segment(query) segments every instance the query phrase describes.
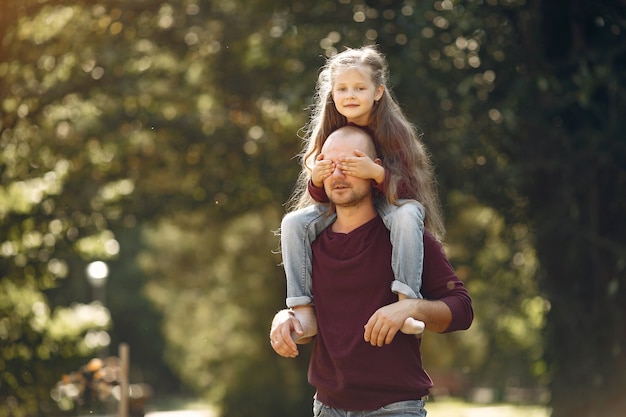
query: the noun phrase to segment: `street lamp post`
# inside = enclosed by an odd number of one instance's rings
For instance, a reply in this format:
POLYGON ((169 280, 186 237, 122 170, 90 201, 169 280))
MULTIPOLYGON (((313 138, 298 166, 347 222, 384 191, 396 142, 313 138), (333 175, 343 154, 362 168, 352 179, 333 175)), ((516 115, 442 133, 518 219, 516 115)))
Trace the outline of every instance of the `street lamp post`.
POLYGON ((92 296, 94 301, 100 301, 102 305, 106 305, 105 294, 105 288, 109 272, 108 265, 102 261, 95 261, 88 264, 86 269, 87 279, 92 289, 92 296))
MULTIPOLYGON (((92 300, 101 303, 102 307, 106 308, 106 303, 105 288, 109 272, 108 265, 102 261, 95 261, 88 264, 86 268, 86 272, 87 280, 92 289, 92 300)), ((110 340, 107 333, 104 331, 97 332, 98 338, 98 343, 101 347, 98 354, 100 358, 105 358, 108 354, 108 345, 110 340)))

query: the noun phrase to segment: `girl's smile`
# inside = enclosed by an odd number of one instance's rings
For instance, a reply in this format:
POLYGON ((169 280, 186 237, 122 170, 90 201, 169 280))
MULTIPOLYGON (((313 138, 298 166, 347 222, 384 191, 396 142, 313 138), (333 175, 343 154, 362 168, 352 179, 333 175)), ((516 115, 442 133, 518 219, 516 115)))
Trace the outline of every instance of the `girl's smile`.
POLYGON ((367 72, 356 67, 351 67, 339 73, 335 76, 332 94, 334 102, 338 112, 347 118, 348 122, 363 126, 368 125, 371 112, 375 103, 382 95, 384 88, 382 85, 377 87, 372 80, 371 76, 367 72))

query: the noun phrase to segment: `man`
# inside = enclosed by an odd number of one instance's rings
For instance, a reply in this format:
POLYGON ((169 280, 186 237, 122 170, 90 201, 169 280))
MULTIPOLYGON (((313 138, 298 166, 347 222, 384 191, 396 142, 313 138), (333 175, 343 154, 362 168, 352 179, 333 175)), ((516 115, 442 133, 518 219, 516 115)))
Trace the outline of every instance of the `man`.
MULTIPOLYGON (((442 332, 467 329, 473 320, 473 312, 469 295, 447 260, 438 242, 426 231, 424 238, 424 269, 421 289, 424 299, 399 299, 389 288, 394 279, 391 264, 391 246, 389 234, 375 208, 371 181, 345 175, 339 167, 341 158, 355 155, 355 150, 360 150, 379 163, 373 141, 366 131, 353 126, 346 126, 335 131, 327 138, 322 151, 326 158, 334 162, 335 170, 324 182, 324 188, 336 213, 336 221, 320 234, 313 244, 313 290, 317 320, 317 331, 309 368, 309 382, 317 389, 314 405, 314 416, 348 416, 350 411, 361 411, 361 416, 425 416, 424 402, 432 383, 422 366, 419 338, 398 332, 408 316, 423 321, 429 331, 442 332)), ((303 335, 302 325, 291 311, 283 310, 275 316, 270 334, 272 346, 280 356, 295 357, 299 352, 291 334, 303 335)))

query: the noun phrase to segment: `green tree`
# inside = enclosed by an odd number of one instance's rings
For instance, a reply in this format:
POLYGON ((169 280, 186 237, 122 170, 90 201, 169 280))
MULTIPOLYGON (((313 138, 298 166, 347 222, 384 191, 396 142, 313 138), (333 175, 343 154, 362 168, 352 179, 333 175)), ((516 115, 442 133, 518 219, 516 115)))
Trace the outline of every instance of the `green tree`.
POLYGON ((548 362, 551 366, 554 416, 623 415, 626 411, 626 402, 621 394, 626 386, 626 353, 623 348, 626 341, 626 308, 623 301, 626 296, 626 224, 624 215, 626 206, 626 147, 622 110, 626 104, 625 52, 626 11, 622 3, 609 1, 597 3, 575 1, 540 4, 542 46, 529 64, 525 76, 528 94, 519 101, 526 105, 518 124, 526 136, 511 134, 510 150, 520 159, 521 191, 528 197, 529 219, 536 236, 536 246, 542 266, 540 280, 552 304, 546 341, 548 362), (522 146, 524 137, 532 139, 530 146, 522 146), (591 394, 589 401, 571 401, 591 394))
POLYGON ((306 385, 306 354, 297 361, 284 361, 275 354, 268 343, 269 320, 284 301, 285 285, 278 266, 279 256, 270 256, 277 242, 267 225, 279 223, 279 213, 275 207, 247 214, 228 222, 218 220, 208 221, 202 212, 183 217, 175 216, 146 231, 147 250, 140 256, 140 263, 152 278, 146 288, 148 295, 162 311, 168 311, 162 324, 169 341, 165 359, 187 384, 200 393, 207 393, 210 402, 220 405, 226 415, 245 416, 259 410, 268 415, 292 415, 298 409, 305 413, 310 406, 312 391, 306 385))
POLYGON ((553 416, 623 415, 626 407, 620 394, 626 385, 623 373, 625 332, 624 290, 626 249, 624 238, 626 143, 623 138, 623 119, 618 116, 623 107, 626 87, 623 68, 625 62, 624 37, 626 14, 622 3, 610 1, 593 2, 448 2, 444 1, 439 4, 444 19, 433 32, 454 41, 436 53, 428 54, 434 65, 449 72, 455 87, 442 92, 441 108, 447 112, 438 134, 447 136, 438 166, 451 173, 461 168, 461 180, 446 176, 444 187, 450 186, 474 195, 503 215, 508 227, 526 224, 539 262, 537 276, 542 293, 549 300, 544 359, 535 365, 540 369, 544 360, 551 380, 553 416), (476 73, 451 70, 471 67, 473 62, 478 65, 476 73), (581 338, 585 334, 594 336, 589 340, 581 338))
MULTIPOLYGON (((123 306, 114 292, 108 294, 119 331, 113 341, 133 332, 127 322, 130 306, 145 299, 133 280, 120 285, 119 278, 137 276, 120 262, 119 246, 124 250, 134 247, 133 230, 176 212, 193 211, 202 206, 206 217, 227 218, 286 199, 286 191, 277 199, 273 192, 289 189, 298 166, 288 175, 282 167, 292 154, 281 145, 297 128, 283 103, 275 101, 268 83, 246 69, 256 65, 252 41, 249 54, 234 54, 228 49, 245 50, 248 46, 252 19, 242 21, 231 3, 204 7, 193 3, 179 7, 153 2, 71 3, 50 1, 23 5, 10 4, 19 23, 6 29, 0 72, 2 76, 2 220, 3 236, 2 267, 3 291, 1 340, 3 349, 1 397, 9 414, 32 414, 50 411, 49 391, 54 381, 101 347, 84 346, 85 333, 110 325, 91 321, 52 334, 55 339, 40 347, 35 339, 55 330, 52 320, 45 320, 48 309, 58 309, 80 299, 88 299, 83 266, 92 258, 112 261, 111 291, 134 291, 123 306), (225 74, 241 74, 233 83, 221 84, 225 74), (265 171, 282 172, 275 180, 263 177, 265 171), (248 31, 236 31, 225 23, 231 20, 248 31), (32 309, 16 308, 18 301, 32 309)), ((258 16, 257 23, 262 26, 272 17, 270 12, 258 16)), ((135 329, 145 328, 141 321, 146 319, 146 310, 137 318, 135 329)), ((301 68, 295 60, 290 67, 295 74, 301 68)), ((135 354, 138 363, 150 355, 135 354)), ((274 75, 285 83, 284 73, 274 75)))

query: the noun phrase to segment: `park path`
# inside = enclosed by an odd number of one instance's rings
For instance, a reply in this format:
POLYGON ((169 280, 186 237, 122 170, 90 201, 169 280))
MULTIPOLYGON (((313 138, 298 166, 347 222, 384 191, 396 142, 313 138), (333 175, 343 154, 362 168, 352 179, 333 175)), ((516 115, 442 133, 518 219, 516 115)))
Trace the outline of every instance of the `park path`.
POLYGON ((216 417, 216 414, 211 410, 175 410, 171 411, 161 411, 147 412, 144 417, 216 417))

